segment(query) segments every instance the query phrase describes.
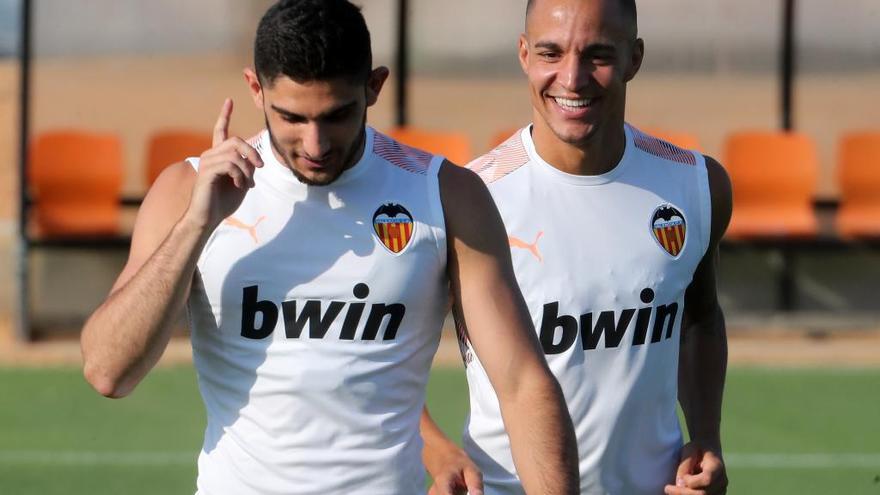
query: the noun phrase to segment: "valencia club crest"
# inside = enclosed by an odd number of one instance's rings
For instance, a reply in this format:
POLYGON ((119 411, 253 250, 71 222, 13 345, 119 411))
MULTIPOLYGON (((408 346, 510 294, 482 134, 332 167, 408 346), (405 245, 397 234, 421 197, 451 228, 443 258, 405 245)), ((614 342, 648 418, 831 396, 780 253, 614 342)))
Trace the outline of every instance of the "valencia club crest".
POLYGON ((412 216, 406 208, 399 204, 393 203, 387 203, 378 208, 373 216, 373 223, 374 231, 379 241, 393 254, 399 254, 408 246, 413 235, 415 225, 412 216))
POLYGON ((651 226, 653 236, 658 243, 667 253, 673 257, 678 257, 685 245, 687 228, 685 217, 680 210, 669 204, 665 204, 658 207, 653 213, 651 226))

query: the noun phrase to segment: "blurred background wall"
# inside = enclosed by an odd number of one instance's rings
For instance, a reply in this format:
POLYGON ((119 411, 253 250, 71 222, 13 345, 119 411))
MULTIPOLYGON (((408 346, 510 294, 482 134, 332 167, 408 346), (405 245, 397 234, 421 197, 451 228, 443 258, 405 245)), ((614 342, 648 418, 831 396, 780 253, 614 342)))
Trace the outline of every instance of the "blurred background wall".
MULTIPOLYGON (((145 142, 153 132, 166 128, 210 129, 223 98, 230 95, 237 103, 231 130, 246 137, 257 133, 262 125, 262 115, 251 105, 240 70, 250 64, 252 39, 257 22, 271 0, 207 0, 34 0, 31 134, 59 128, 79 128, 119 133, 125 148, 125 194, 143 195, 145 142)), ((646 59, 642 71, 630 87, 627 119, 635 125, 691 132, 698 137, 705 152, 720 158, 723 138, 734 129, 778 129, 781 120, 778 73, 782 2, 761 0, 642 0, 639 4, 640 35, 646 40, 646 59)), ((440 130, 461 130, 472 139, 475 154, 489 150, 489 138, 499 131, 523 125, 531 119, 525 84, 516 59, 516 42, 523 25, 524 0, 411 0, 411 57, 410 120, 413 125, 440 130)), ((799 0, 797 13, 798 71, 794 111, 795 127, 813 136, 819 147, 822 170, 819 197, 833 198, 838 194, 833 175, 837 138, 846 130, 878 126, 880 82, 880 3, 876 0, 799 0)), ((0 311, 9 313, 13 270, 18 126, 18 77, 17 52, 19 0, 0 0, 0 237, 0 311)), ((75 253, 60 260, 37 254, 34 271, 37 312, 45 315, 86 314, 104 294, 125 255, 95 256, 91 253, 75 253), (88 278, 88 290, 76 290, 88 278)), ((371 31, 376 63, 392 65, 396 30, 395 0, 359 0, 371 31)), ((734 307, 761 308, 764 258, 742 262, 756 270, 750 283, 758 287, 730 300, 734 307)), ((391 79, 378 105, 370 111, 370 123, 381 130, 393 126, 395 88, 391 79)), ((843 269, 874 276, 875 256, 867 252, 865 262, 842 262, 843 269)), ((816 295, 827 306, 842 311, 864 291, 833 300, 816 295)))

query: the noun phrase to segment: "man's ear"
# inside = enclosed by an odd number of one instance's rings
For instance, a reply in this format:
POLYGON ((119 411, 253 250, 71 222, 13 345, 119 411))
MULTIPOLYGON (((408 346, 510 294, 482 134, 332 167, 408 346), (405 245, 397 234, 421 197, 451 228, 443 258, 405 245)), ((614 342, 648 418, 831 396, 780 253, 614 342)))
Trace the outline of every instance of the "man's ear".
POLYGON ((629 63, 624 74, 624 78, 625 82, 629 82, 636 76, 641 66, 644 56, 644 42, 641 38, 637 38, 632 46, 629 63))
POLYGON ((522 69, 524 73, 528 74, 528 67, 529 63, 528 61, 529 51, 528 40, 525 33, 520 35, 518 43, 518 58, 522 69))
POLYGON ((264 101, 262 85, 258 76, 254 70, 250 68, 244 68, 243 74, 252 97, 253 101, 257 108, 262 110, 264 107, 264 101))
POLYGON ((367 106, 371 106, 375 104, 382 89, 384 84, 388 77, 390 72, 388 68, 383 65, 372 70, 367 81, 367 95, 366 102, 367 106))

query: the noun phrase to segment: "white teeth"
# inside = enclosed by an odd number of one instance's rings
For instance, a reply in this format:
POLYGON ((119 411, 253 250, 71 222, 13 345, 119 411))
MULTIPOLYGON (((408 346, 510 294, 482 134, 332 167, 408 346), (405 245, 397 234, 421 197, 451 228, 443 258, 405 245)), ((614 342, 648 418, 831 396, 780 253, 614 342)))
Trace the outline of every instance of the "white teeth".
POLYGON ((583 108, 589 106, 592 100, 591 98, 579 99, 568 99, 564 98, 554 97, 554 100, 561 106, 567 109, 574 109, 583 108))

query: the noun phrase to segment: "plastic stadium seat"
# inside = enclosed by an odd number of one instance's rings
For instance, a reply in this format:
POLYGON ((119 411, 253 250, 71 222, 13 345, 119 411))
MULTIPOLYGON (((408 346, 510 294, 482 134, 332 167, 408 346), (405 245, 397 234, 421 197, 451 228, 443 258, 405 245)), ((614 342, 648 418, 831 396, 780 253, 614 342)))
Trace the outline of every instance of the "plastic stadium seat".
POLYGON ((167 166, 190 157, 196 157, 212 147, 212 135, 208 132, 184 131, 163 131, 153 134, 150 138, 148 144, 146 174, 146 185, 150 186, 167 166))
POLYGON ((698 138, 693 134, 687 132, 675 131, 657 128, 640 128, 642 132, 672 144, 681 148, 702 152, 702 148, 698 138))
POLYGON ((389 130, 386 134, 404 144, 446 157, 450 161, 459 165, 465 165, 473 158, 470 140, 465 134, 456 132, 446 132, 430 131, 409 126, 396 128, 389 130))
POLYGON ((847 237, 880 238, 880 130, 871 132, 856 132, 845 134, 840 140, 838 152, 837 177, 840 190, 840 205, 836 217, 836 228, 839 234, 847 237))
POLYGON ((31 144, 28 175, 33 202, 34 216, 39 235, 43 237, 109 236, 117 235, 119 231, 120 209, 119 202, 123 180, 122 147, 120 139, 115 134, 102 134, 77 131, 56 131, 42 134, 36 137, 31 144))
POLYGON ((727 233, 729 237, 811 237, 817 233, 818 223, 813 207, 818 178, 818 161, 814 142, 805 134, 770 131, 764 132, 737 132, 727 138, 724 148, 724 163, 729 173, 733 187, 733 214, 727 233))

